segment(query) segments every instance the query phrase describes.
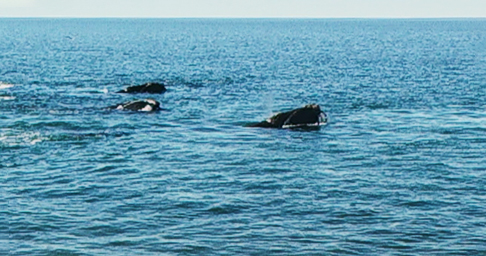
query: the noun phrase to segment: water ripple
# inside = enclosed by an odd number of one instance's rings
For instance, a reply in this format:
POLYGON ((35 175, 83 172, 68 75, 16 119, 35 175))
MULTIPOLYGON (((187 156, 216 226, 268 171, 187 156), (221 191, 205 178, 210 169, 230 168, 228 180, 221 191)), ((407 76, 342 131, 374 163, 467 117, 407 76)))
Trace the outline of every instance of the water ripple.
POLYGON ((484 76, 486 72, 483 45, 484 20, 129 20, 119 19, 95 20, 7 19, 0 22, 0 193, 0 253, 45 255, 230 255, 239 254, 262 255, 413 255, 426 253, 436 255, 480 255, 486 251, 484 235, 486 187, 484 154, 486 131, 484 76), (275 113, 316 102, 331 116, 329 125, 313 131, 296 131, 247 128, 245 124, 263 120, 275 113), (113 93, 124 87, 153 81, 167 84, 167 94, 149 96, 161 102, 164 110, 154 113, 134 113, 106 109, 110 106, 148 95, 124 95, 113 93))

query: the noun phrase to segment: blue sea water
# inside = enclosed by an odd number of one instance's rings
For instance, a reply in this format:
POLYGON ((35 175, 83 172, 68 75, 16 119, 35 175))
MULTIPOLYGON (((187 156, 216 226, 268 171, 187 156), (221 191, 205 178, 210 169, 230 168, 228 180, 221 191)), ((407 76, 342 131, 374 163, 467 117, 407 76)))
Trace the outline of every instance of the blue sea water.
POLYGON ((0 255, 482 255, 486 253, 486 20, 361 20, 211 19, 0 19, 0 255), (299 107, 317 102, 330 118, 329 124, 316 131, 273 130, 244 127, 247 123, 261 121, 277 112, 299 107), (133 113, 105 109, 120 102, 148 97, 161 101, 164 110, 156 113, 133 113), (128 86, 148 82, 164 82, 169 90, 163 95, 122 95, 115 92, 128 86))

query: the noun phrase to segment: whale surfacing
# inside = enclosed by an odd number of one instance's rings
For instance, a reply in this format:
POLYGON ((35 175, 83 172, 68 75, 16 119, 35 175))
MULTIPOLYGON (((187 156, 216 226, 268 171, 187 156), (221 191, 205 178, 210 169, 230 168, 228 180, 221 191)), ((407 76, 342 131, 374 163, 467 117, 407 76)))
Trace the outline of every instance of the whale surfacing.
POLYGON ((305 128, 318 127, 322 125, 327 123, 327 115, 321 110, 319 105, 315 104, 310 104, 303 107, 289 111, 277 114, 264 121, 254 124, 250 124, 249 127, 274 128, 305 128))
POLYGON ((157 101, 153 99, 146 99, 142 100, 138 100, 127 102, 111 107, 111 109, 123 110, 138 111, 150 112, 160 110, 160 103, 157 101))
POLYGON ((132 93, 130 94, 138 93, 142 93, 161 94, 167 91, 164 85, 160 83, 147 83, 141 85, 126 87, 128 88, 118 91, 118 93, 132 93))

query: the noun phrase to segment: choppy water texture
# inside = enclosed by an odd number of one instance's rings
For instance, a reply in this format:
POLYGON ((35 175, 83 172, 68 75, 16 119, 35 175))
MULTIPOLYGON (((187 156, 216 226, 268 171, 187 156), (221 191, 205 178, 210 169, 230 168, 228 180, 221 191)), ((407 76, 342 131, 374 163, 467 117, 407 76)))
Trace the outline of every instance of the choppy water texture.
POLYGON ((486 255, 486 20, 152 20, 0 19, 0 254, 17 255, 408 255, 486 255), (330 115, 330 124, 316 131, 271 130, 245 127, 245 123, 261 121, 276 112, 298 107, 316 102, 330 115), (132 113, 104 109, 118 103, 147 96, 114 94, 128 85, 162 81, 168 85, 167 94, 151 96, 162 103, 164 110, 157 113, 132 113))

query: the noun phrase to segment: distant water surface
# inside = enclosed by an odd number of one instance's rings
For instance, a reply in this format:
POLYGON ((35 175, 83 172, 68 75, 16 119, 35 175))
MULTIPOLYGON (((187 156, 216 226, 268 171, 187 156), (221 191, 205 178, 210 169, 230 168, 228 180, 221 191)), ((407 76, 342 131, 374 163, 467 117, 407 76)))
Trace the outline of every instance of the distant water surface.
POLYGON ((360 20, 210 19, 0 19, 0 254, 6 255, 482 255, 486 253, 486 20, 360 20), (277 112, 299 107, 311 103, 318 103, 330 117, 330 124, 316 131, 271 130, 245 127, 247 123, 260 121, 277 112), (151 97, 161 102, 165 110, 155 113, 132 113, 105 109, 122 101, 151 97), (127 86, 147 82, 164 82, 169 90, 163 95, 124 95, 113 93, 127 86))

